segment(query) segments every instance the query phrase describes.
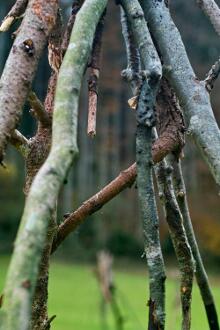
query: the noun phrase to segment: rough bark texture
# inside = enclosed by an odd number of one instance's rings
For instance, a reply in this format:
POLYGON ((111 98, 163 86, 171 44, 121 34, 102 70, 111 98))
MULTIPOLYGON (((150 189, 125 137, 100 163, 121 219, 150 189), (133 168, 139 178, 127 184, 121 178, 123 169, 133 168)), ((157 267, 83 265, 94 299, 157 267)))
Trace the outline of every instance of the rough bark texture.
POLYGON ((186 190, 182 173, 180 160, 179 162, 175 156, 172 159, 171 163, 174 169, 173 174, 173 179, 175 190, 176 197, 183 217, 184 225, 190 246, 192 250, 193 255, 195 262, 195 274, 196 278, 204 304, 210 329, 213 330, 219 330, 218 316, 217 313, 215 303, 209 283, 207 274, 205 269, 203 263, 199 250, 194 232, 190 215, 186 195, 186 190))
POLYGON ((165 328, 165 276, 164 266, 159 236, 159 224, 153 186, 152 171, 153 164, 151 151, 152 137, 152 128, 155 123, 153 104, 153 96, 148 84, 144 83, 141 91, 137 111, 137 122, 136 145, 137 173, 137 180, 138 192, 141 215, 143 223, 144 247, 149 271, 150 293, 150 297, 149 301, 154 304, 153 310, 150 303, 149 307, 152 312, 149 316, 148 330, 157 330, 165 328), (147 126, 145 123, 144 116, 148 116, 148 121, 147 126))
POLYGON ((206 15, 210 20, 212 24, 219 36, 220 36, 220 10, 218 6, 214 0, 196 0, 196 1, 201 9, 203 10, 206 15))
POLYGON ((206 79, 205 80, 206 88, 210 93, 212 89, 213 89, 215 80, 217 79, 220 73, 220 60, 219 58, 212 67, 210 71, 209 71, 206 79))
POLYGON ((176 199, 173 187, 171 174, 172 170, 167 164, 164 159, 156 168, 158 182, 159 186, 160 196, 164 204, 165 211, 166 215, 166 219, 168 224, 171 237, 179 265, 181 276, 181 286, 180 290, 182 309, 183 320, 182 321, 182 330, 189 330, 191 322, 191 308, 192 290, 193 280, 194 266, 192 254, 190 246, 188 242, 187 236, 184 228, 182 216, 176 199))
POLYGON ((134 95, 138 94, 138 88, 140 87, 141 81, 140 73, 141 69, 140 64, 140 55, 136 45, 135 44, 133 35, 131 31, 127 17, 122 7, 121 8, 121 20, 122 32, 125 43, 127 59, 127 67, 126 69, 122 71, 122 76, 130 85, 134 95))
POLYGON ((4 19, 1 24, 0 28, 0 32, 3 32, 7 31, 17 18, 23 14, 27 6, 28 2, 28 0, 17 0, 14 5, 11 9, 10 11, 4 19))
POLYGON ((205 82, 202 82, 197 79, 188 59, 186 52, 179 33, 171 18, 166 0, 151 0, 147 1, 141 0, 149 28, 153 36, 163 60, 164 73, 170 82, 176 93, 182 107, 184 111, 189 132, 192 136, 209 166, 217 184, 220 184, 220 132, 218 126, 214 117, 210 102, 209 95, 205 87, 205 82))
POLYGON ((57 4, 57 0, 51 0, 47 1, 39 0, 31 0, 29 4, 19 32, 12 47, 11 51, 6 62, 0 81, 0 163, 3 159, 4 151, 7 143, 18 122, 21 112, 23 106, 31 85, 37 66, 40 57, 44 47, 48 36, 55 23, 58 8, 57 4))
POLYGON ((15 245, 15 247, 6 281, 4 306, 1 311, 1 323, 4 329, 14 330, 18 329, 27 330, 30 318, 32 301, 36 283, 39 266, 45 242, 48 225, 55 206, 59 191, 66 177, 68 170, 77 151, 76 135, 77 133, 77 116, 79 95, 82 77, 87 64, 88 59, 91 49, 96 27, 106 5, 107 1, 87 0, 78 14, 76 20, 71 37, 70 43, 61 67, 59 77, 56 94, 53 122, 53 134, 51 151, 46 161, 36 176, 33 182, 25 204, 24 212, 15 245))

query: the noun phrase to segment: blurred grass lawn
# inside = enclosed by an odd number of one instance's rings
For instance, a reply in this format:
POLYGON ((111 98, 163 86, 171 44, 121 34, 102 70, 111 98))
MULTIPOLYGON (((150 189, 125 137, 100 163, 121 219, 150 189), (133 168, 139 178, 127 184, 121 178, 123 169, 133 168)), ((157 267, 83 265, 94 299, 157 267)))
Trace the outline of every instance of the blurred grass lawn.
MULTIPOLYGON (((75 264, 63 264, 57 261, 51 263, 51 271, 49 289, 49 316, 57 315, 52 324, 52 330, 102 330, 100 315, 100 292, 91 266, 75 264)), ((118 289, 118 299, 125 322, 124 330, 139 330, 146 329, 147 318, 146 320, 147 310, 146 304, 148 293, 146 292, 147 284, 146 277, 142 269, 133 271, 130 266, 129 271, 125 270, 115 271, 115 282, 118 289)), ((180 311, 178 279, 167 279, 166 308, 167 314, 166 329, 173 330, 181 329, 181 313, 180 311)), ((195 284, 193 295, 192 312, 192 330, 208 330, 208 326, 198 289, 195 284)), ((9 257, 0 257, 0 292, 2 291, 7 267, 9 261, 9 257)), ((212 279, 212 285, 218 309, 218 313, 220 313, 220 283, 212 279)), ((109 325, 104 327, 105 330, 115 330, 114 321, 109 307, 107 310, 107 324, 109 325)))

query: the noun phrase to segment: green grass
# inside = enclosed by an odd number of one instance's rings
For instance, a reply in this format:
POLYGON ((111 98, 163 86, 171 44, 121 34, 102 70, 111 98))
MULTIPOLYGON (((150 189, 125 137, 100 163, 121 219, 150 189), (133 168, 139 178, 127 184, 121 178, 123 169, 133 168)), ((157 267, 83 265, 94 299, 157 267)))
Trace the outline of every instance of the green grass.
MULTIPOLYGON (((51 266, 51 270, 49 290, 49 315, 57 315, 52 324, 52 330, 111 330, 115 329, 114 322, 110 308, 107 308, 107 322, 108 326, 101 327, 100 311, 100 293, 92 267, 78 264, 63 264, 59 262, 53 262, 51 266)), ((115 282, 118 289, 118 299, 125 322, 124 330, 139 330, 146 329, 147 317, 147 310, 146 303, 148 295, 147 288, 147 278, 142 270, 135 269, 135 272, 130 266, 129 272, 125 267, 124 271, 120 270, 115 271, 115 282)), ((181 314, 180 309, 178 279, 173 275, 167 281, 167 294, 166 305, 167 317, 166 330, 176 330, 181 329, 181 314)), ((198 290, 195 284, 194 288, 192 308, 192 330, 208 330, 208 325, 198 290)), ((0 257, 0 291, 2 291, 7 267, 9 259, 5 257, 0 257)), ((220 312, 220 286, 218 282, 212 279, 212 284, 213 290, 217 304, 218 312, 220 312)))

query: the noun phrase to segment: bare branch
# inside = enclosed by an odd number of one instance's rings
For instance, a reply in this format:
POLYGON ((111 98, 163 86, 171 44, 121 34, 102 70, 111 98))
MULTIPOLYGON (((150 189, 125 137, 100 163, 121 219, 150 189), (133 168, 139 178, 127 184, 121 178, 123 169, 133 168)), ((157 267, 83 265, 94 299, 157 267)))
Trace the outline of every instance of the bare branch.
POLYGON ((97 27, 95 36, 93 44, 93 48, 91 56, 91 60, 89 64, 90 70, 89 69, 88 90, 89 103, 88 106, 88 123, 87 134, 93 138, 96 134, 96 117, 97 109, 98 89, 98 85, 100 69, 102 38, 103 30, 106 11, 105 11, 102 16, 97 27))
POLYGON ((3 158, 6 144, 15 128, 20 116, 22 109, 30 88, 41 55, 47 40, 47 38, 55 23, 58 7, 57 0, 42 1, 34 0, 30 0, 25 16, 22 22, 20 30, 13 45, 2 74, 0 82, 1 86, 0 93, 0 162, 3 158))
POLYGON ((208 91, 210 93, 214 86, 214 83, 215 81, 218 77, 220 73, 220 60, 219 58, 212 67, 210 71, 208 72, 207 77, 204 81, 206 85, 206 88, 208 91))
POLYGON ((29 143, 28 139, 24 136, 17 130, 15 130, 12 134, 11 138, 10 139, 10 143, 21 153, 24 158, 26 158, 29 151, 29 143))
POLYGON ((28 96, 28 101, 31 107, 30 111, 33 116, 41 123, 43 127, 46 127, 51 126, 51 119, 48 114, 45 110, 44 106, 33 91, 31 91, 28 96))
POLYGON ((103 1, 95 0, 87 0, 78 15, 71 36, 70 43, 60 70, 56 93, 53 121, 53 130, 52 145, 50 153, 46 161, 37 174, 33 182, 29 193, 26 200, 25 207, 17 237, 9 271, 6 280, 5 295, 5 299, 2 311, 4 314, 2 325, 4 329, 10 328, 16 330, 21 329, 25 330, 29 329, 29 323, 31 312, 31 306, 36 284, 39 266, 45 242, 48 227, 56 202, 61 187, 65 179, 73 159, 77 152, 77 120, 79 96, 82 78, 88 61, 89 54, 91 50, 96 27, 107 3, 107 0, 103 1), (83 43, 81 42, 82 34, 84 37, 83 43))
POLYGON ((192 288, 193 282, 194 266, 192 254, 190 246, 188 242, 187 236, 184 228, 182 215, 177 202, 175 195, 171 176, 172 168, 168 166, 164 159, 157 167, 156 165, 156 170, 160 195, 162 202, 163 202, 166 215, 166 219, 168 224, 171 237, 179 265, 181 276, 181 286, 180 290, 181 298, 183 319, 182 322, 182 329, 190 329, 191 319, 191 310, 192 288))
POLYGON ((197 79, 188 59, 181 37, 170 15, 167 1, 157 1, 156 7, 153 0, 146 1, 140 0, 141 4, 144 9, 149 28, 155 40, 157 40, 157 46, 163 59, 164 67, 164 73, 174 89, 184 111, 189 133, 193 137, 203 156, 208 164, 216 183, 220 185, 220 132, 211 107, 209 94, 205 87, 205 83, 197 79))
POLYGON ((0 32, 6 32, 14 22, 17 19, 23 14, 27 6, 28 2, 28 0, 17 0, 16 2, 2 22, 0 26, 0 32))
POLYGON ((214 0, 196 0, 196 1, 199 6, 210 20, 215 30, 218 34, 220 37, 220 9, 214 0))
POLYGON ((184 225, 190 246, 192 250, 193 255, 195 262, 195 275, 200 291, 202 297, 206 312, 207 317, 209 324, 210 330, 219 330, 218 315, 217 316, 216 306, 209 283, 208 277, 203 263, 197 243, 191 219, 189 211, 186 193, 186 189, 182 173, 181 162, 175 156, 171 156, 171 164, 173 168, 173 180, 175 191, 176 196, 183 218, 184 225))

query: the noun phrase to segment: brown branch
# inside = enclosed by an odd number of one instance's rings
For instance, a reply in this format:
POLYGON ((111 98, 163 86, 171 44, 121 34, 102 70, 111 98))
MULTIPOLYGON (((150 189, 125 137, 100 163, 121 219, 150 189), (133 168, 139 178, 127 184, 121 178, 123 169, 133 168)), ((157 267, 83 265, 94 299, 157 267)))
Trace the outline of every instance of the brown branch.
POLYGON ((24 136, 17 130, 15 130, 12 134, 10 139, 10 143, 19 151, 24 158, 26 158, 28 154, 29 150, 29 143, 28 139, 24 136))
POLYGON ((212 89, 213 89, 215 80, 217 79, 220 73, 220 59, 218 59, 212 67, 210 71, 209 71, 205 80, 206 88, 210 93, 212 89))
POLYGON ((12 7, 10 11, 7 15, 3 20, 0 26, 0 32, 6 32, 14 22, 17 19, 23 14, 27 6, 28 2, 28 0, 17 0, 13 7, 12 7))
POLYGON ((51 126, 51 119, 47 112, 45 110, 44 106, 38 98, 36 94, 32 91, 29 93, 28 100, 28 101, 31 107, 30 112, 42 125, 43 127, 47 127, 51 126))
POLYGON ((55 23, 58 8, 57 4, 57 0, 52 0, 46 1, 40 0, 30 0, 28 7, 19 32, 12 47, 12 49, 9 55, 1 77, 0 102, 0 161, 2 161, 6 145, 17 124, 25 101, 35 74, 39 60, 49 35, 55 23))
POLYGON ((68 46, 72 29, 75 22, 76 16, 82 5, 84 1, 85 0, 74 0, 72 5, 72 9, 70 17, 68 21, 66 29, 63 37, 62 48, 62 55, 63 57, 65 53, 68 46))
MULTIPOLYGON (((79 226, 86 218, 88 216, 94 213, 100 209, 104 205, 119 194, 121 192, 127 188, 132 186, 136 178, 136 162, 127 169, 121 172, 117 177, 101 190, 96 194, 86 201, 74 212, 67 217, 63 223, 61 223, 58 229, 57 236, 54 241, 52 249, 53 253, 67 236, 79 226)), ((173 137, 163 146, 160 139, 156 140, 152 148, 152 154, 154 163, 159 163, 170 151, 175 151, 179 143, 177 135, 175 140, 173 137)))
POLYGON ((93 138, 96 134, 96 118, 97 108, 98 88, 98 84, 100 69, 101 53, 102 41, 102 37, 104 25, 104 23, 106 11, 105 11, 102 16, 97 27, 95 36, 93 44, 93 48, 91 58, 90 65, 89 63, 90 70, 88 82, 89 103, 88 108, 88 123, 87 134, 93 138))

